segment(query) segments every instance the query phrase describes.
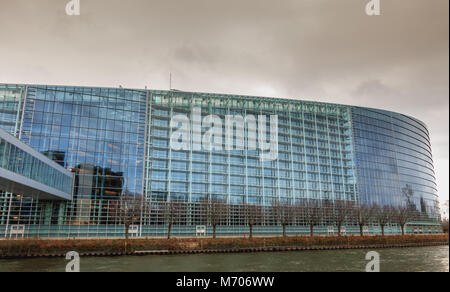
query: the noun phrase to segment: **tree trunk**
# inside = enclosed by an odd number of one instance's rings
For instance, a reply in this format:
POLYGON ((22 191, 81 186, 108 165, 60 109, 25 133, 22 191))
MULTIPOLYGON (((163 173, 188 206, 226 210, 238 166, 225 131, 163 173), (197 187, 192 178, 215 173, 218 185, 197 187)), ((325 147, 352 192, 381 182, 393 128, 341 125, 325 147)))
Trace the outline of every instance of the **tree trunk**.
POLYGON ((314 235, 314 224, 310 224, 310 236, 313 237, 314 235))
POLYGON ((169 224, 168 229, 168 237, 166 238, 170 239, 171 238, 171 234, 172 224, 169 224))
POLYGON ((341 237, 341 223, 338 223, 338 236, 341 237))
POLYGON ((127 242, 129 238, 129 226, 131 225, 125 224, 125 238, 127 242))
POLYGON ((250 238, 253 238, 253 225, 251 225, 253 224, 249 225, 250 229, 250 238))
POLYGON ((129 225, 127 224, 125 224, 125 237, 124 250, 125 254, 127 254, 127 250, 129 235, 129 225))
POLYGON ((283 237, 286 237, 286 226, 287 225, 283 224, 283 237))
POLYGON ((213 237, 215 240, 216 236, 216 226, 214 223, 213 228, 213 237))
POLYGON ((360 236, 363 237, 364 236, 363 231, 363 225, 360 225, 360 236))
POLYGON ((405 235, 405 225, 403 225, 405 224, 401 225, 401 229, 402 235, 405 235))
POLYGON ((385 235, 385 226, 383 225, 381 225, 382 234, 383 238, 385 235))

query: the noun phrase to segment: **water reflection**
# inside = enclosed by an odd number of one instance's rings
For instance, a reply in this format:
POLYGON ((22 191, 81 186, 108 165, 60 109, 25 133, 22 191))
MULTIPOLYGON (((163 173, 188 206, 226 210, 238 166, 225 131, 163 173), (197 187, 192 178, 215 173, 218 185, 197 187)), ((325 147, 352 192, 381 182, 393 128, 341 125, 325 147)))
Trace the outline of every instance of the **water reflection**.
MULTIPOLYGON (((120 272, 124 271, 129 272, 210 272, 307 272, 311 271, 322 272, 334 271, 345 272, 363 272, 367 263, 365 256, 369 250, 347 250, 343 251, 319 251, 272 253, 188 255, 129 257, 88 258, 81 258, 81 271, 90 272, 120 272)), ((439 247, 432 247, 397 249, 383 249, 377 250, 381 257, 381 271, 388 272, 449 272, 449 247, 444 245, 439 247)), ((60 258, 54 259, 0 260, 0 272, 18 271, 23 272, 38 271, 59 272, 64 271, 67 261, 60 258)))

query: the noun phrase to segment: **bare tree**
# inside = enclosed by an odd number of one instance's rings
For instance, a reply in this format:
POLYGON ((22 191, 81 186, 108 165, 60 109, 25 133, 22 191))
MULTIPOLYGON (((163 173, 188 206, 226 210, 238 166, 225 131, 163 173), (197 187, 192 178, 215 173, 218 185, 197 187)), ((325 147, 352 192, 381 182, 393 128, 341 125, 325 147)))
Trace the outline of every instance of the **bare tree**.
POLYGON ((322 218, 323 214, 323 213, 320 207, 318 200, 309 199, 309 200, 300 205, 300 209, 307 224, 309 225, 310 229, 310 236, 314 236, 314 227, 319 224, 322 218))
POLYGON ((251 204, 244 204, 243 207, 244 218, 246 223, 249 227, 250 231, 250 238, 253 238, 253 227, 258 224, 261 224, 263 221, 263 210, 262 206, 251 204))
POLYGON ((174 225, 180 222, 181 222, 181 220, 185 214, 185 207, 184 203, 172 200, 170 202, 166 202, 163 207, 163 211, 166 223, 167 223, 168 227, 167 238, 170 239, 173 226, 174 225))
POLYGON ((130 226, 139 221, 144 207, 144 200, 140 197, 133 197, 128 195, 124 195, 121 199, 119 205, 119 217, 121 221, 125 228, 125 237, 127 241, 129 238, 129 230, 130 226))
POLYGON ((211 199, 207 204, 207 214, 208 220, 211 225, 213 228, 213 238, 216 238, 216 232, 217 226, 221 224, 226 220, 228 212, 228 207, 227 203, 223 200, 215 199, 211 199))
POLYGON ((125 228, 125 254, 127 251, 128 242, 129 238, 129 230, 132 225, 142 219, 141 218, 145 202, 145 201, 141 196, 137 197, 128 195, 129 194, 124 194, 121 199, 119 203, 119 212, 118 212, 120 223, 121 221, 125 228))
POLYGON ((373 205, 374 212, 374 216, 379 225, 380 225, 382 233, 382 236, 385 236, 385 226, 391 222, 393 218, 394 214, 394 209, 390 206, 385 206, 381 207, 377 205, 373 205))
POLYGON ((444 233, 449 233, 449 220, 446 218, 445 217, 442 221, 442 226, 444 233))
POLYGON ((394 218, 396 222, 401 228, 402 235, 405 235, 405 227, 407 222, 409 221, 411 212, 410 213, 410 208, 407 206, 400 206, 394 209, 394 218))
POLYGON ((368 225, 371 221, 373 219, 374 211, 374 207, 366 204, 362 204, 354 208, 355 212, 355 218, 359 226, 360 230, 360 235, 364 237, 364 227, 368 225))
POLYGON ((274 217, 278 224, 282 225, 283 231, 283 237, 286 237, 286 226, 290 224, 292 224, 292 222, 294 218, 294 213, 295 211, 293 206, 287 202, 282 203, 278 200, 274 200, 271 207, 272 213, 274 217))
POLYGON ((355 207, 355 203, 353 201, 343 200, 336 200, 334 203, 334 212, 331 213, 332 217, 332 219, 337 226, 338 230, 338 236, 341 236, 341 232, 343 224, 345 224, 351 216, 352 212, 353 212, 355 207))

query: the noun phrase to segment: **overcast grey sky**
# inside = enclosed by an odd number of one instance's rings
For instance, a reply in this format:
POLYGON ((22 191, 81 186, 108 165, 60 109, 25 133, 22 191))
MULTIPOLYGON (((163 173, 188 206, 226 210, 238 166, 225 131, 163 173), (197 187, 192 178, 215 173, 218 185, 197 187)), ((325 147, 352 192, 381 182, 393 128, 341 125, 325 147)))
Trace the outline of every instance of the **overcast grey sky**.
POLYGON ((387 109, 411 115, 427 123, 431 133, 438 184, 441 201, 448 200, 449 152, 449 0, 381 0, 382 15, 369 17, 365 13, 365 6, 369 0, 106 0, 81 0, 81 16, 66 16, 65 5, 70 0, 0 0, 0 83, 29 83, 104 86, 167 89, 169 85, 169 72, 173 72, 173 87, 189 91, 216 92, 294 98, 366 106, 387 109))

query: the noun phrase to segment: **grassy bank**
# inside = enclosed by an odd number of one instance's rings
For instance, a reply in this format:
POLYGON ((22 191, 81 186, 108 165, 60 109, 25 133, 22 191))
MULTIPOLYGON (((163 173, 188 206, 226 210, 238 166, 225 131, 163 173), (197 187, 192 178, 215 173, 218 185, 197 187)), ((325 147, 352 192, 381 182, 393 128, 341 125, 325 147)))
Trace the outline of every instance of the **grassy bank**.
MULTIPOLYGON (((437 243, 448 244, 449 240, 448 234, 443 235, 435 235, 377 236, 373 236, 361 237, 357 236, 335 237, 273 237, 248 239, 240 238, 222 238, 214 239, 210 238, 194 239, 182 238, 167 240, 169 239, 130 239, 127 244, 127 253, 133 253, 137 251, 212 251, 278 247, 335 247, 387 245, 418 244, 435 244, 437 243)), ((76 251, 80 253, 98 253, 102 254, 117 253, 124 253, 125 240, 121 239, 100 239, 98 240, 8 240, 0 241, 0 257, 40 255, 63 254, 69 251, 76 251)))

